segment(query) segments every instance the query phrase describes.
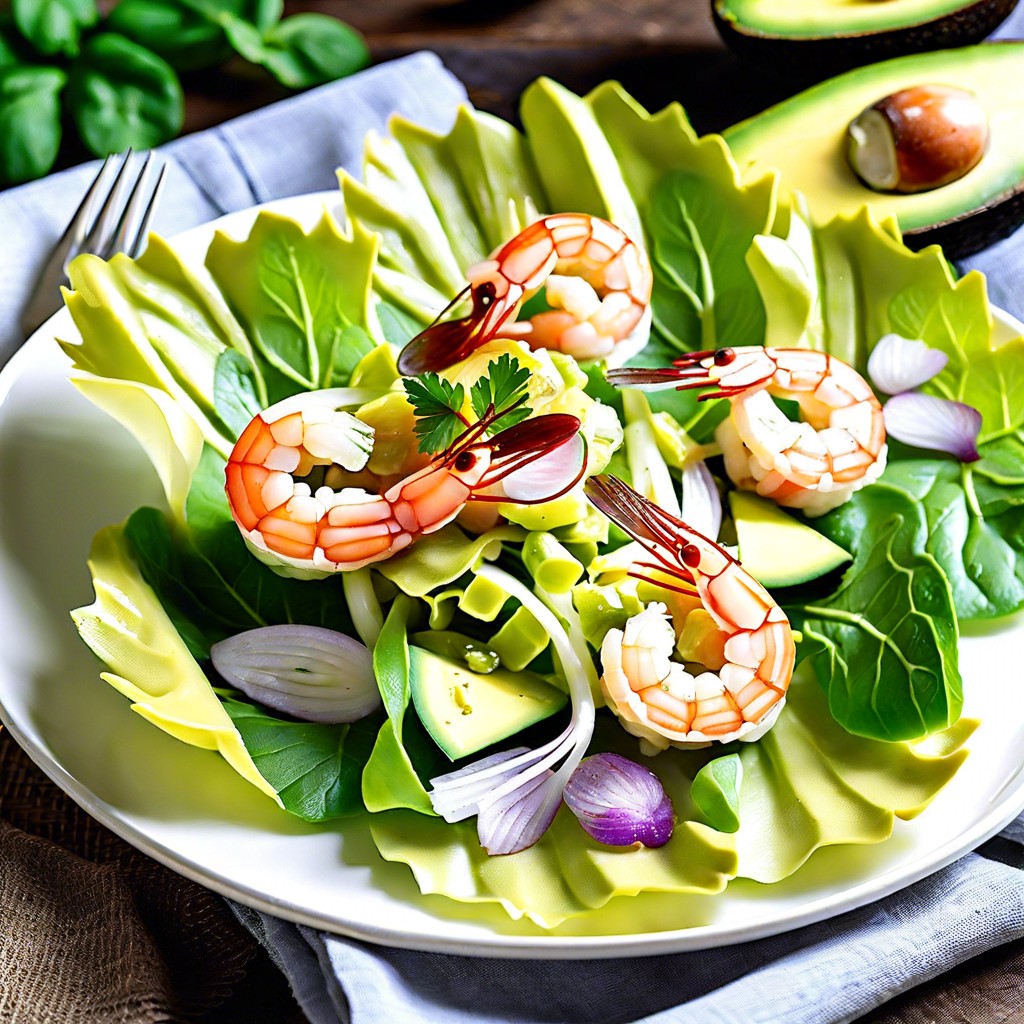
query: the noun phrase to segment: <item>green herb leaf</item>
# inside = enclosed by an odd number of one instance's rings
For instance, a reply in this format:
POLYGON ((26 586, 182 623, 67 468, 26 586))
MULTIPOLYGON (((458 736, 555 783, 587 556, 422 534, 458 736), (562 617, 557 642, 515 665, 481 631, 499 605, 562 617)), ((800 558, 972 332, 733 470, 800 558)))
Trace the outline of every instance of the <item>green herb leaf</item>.
POLYGON ((794 620, 807 639, 821 645, 811 662, 827 693, 831 713, 844 728, 857 735, 884 740, 912 740, 955 723, 962 707, 962 690, 958 664, 958 632, 950 585, 937 560, 922 547, 926 526, 922 509, 909 495, 890 488, 865 487, 852 501, 816 521, 819 531, 854 554, 854 561, 835 593, 790 609, 794 620))
POLYGON ((529 369, 520 365, 518 360, 506 353, 491 362, 484 374, 470 388, 470 399, 473 410, 479 421, 492 411, 495 415, 490 431, 494 433, 523 421, 533 410, 521 404, 513 408, 509 408, 526 398, 531 375, 529 369))
POLYGON ((121 35, 157 54, 178 71, 190 71, 211 67, 224 62, 231 56, 232 51, 221 26, 204 13, 179 0, 121 0, 106 18, 105 28, 121 35))
POLYGON ((38 178, 49 171, 57 156, 61 139, 60 93, 67 77, 57 68, 12 66, 0 71, 0 186, 6 186, 38 178))
POLYGON ((68 102, 79 134, 89 150, 99 157, 131 148, 148 149, 167 141, 180 132, 184 117, 184 100, 181 86, 171 65, 155 54, 122 36, 104 32, 90 39, 72 68, 68 88, 68 102))
POLYGON ((441 452, 449 446, 467 426, 461 412, 464 401, 464 389, 462 384, 452 384, 434 373, 427 372, 418 378, 405 378, 402 382, 416 415, 415 429, 419 439, 419 451, 430 454, 441 452))
POLYGON ((280 83, 291 89, 302 89, 344 77, 361 69, 369 63, 369 52, 361 35, 345 23, 327 15, 307 13, 293 15, 262 32, 255 26, 228 13, 221 15, 220 22, 231 44, 247 60, 265 67, 280 83))
POLYGON ((59 54, 72 58, 79 52, 79 42, 82 30, 95 24, 100 16, 94 0, 13 0, 12 9, 15 22, 20 31, 40 53, 49 56, 59 54))
POLYGON ((285 720, 249 703, 222 697, 222 702, 260 774, 276 790, 285 809, 306 821, 317 822, 349 816, 362 811, 361 776, 381 723, 379 715, 352 723, 335 725, 285 720))

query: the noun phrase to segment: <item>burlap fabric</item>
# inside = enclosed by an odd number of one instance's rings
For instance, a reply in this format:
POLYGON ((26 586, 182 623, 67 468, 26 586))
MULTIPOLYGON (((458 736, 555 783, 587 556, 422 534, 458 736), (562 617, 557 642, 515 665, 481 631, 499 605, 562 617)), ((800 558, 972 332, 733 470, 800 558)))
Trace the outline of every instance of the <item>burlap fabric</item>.
POLYGON ((0 729, 0 1021, 21 1024, 165 1024, 297 1024, 306 1020, 291 996, 286 981, 259 944, 242 927, 220 897, 180 877, 127 845, 84 813, 33 765, 10 737, 0 729))

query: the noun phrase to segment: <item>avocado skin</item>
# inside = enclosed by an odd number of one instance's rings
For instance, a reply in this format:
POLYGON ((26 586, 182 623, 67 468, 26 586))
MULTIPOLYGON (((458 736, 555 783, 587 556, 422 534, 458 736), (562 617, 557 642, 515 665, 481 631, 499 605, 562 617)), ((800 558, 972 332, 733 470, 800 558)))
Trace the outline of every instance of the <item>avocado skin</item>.
POLYGON ((871 33, 834 34, 826 37, 789 37, 758 32, 756 28, 742 26, 719 13, 723 0, 711 0, 713 19, 722 39, 738 56, 804 77, 821 72, 831 75, 864 64, 921 51, 968 45, 982 41, 996 29, 1017 6, 1018 0, 977 0, 943 16, 913 25, 871 33))
POLYGON ((965 258, 1004 239, 1014 232, 1024 221, 1024 181, 1017 188, 997 197, 983 207, 929 227, 903 232, 903 242, 911 249, 917 251, 934 244, 940 245, 946 257, 953 260, 965 258))

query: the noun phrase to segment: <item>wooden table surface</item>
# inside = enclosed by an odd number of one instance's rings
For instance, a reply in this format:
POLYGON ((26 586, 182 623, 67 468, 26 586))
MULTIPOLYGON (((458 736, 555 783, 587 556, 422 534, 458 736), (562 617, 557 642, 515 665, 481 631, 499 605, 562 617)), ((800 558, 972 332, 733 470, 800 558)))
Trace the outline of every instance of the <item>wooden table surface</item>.
MULTIPOLYGON (((317 11, 342 17, 366 35, 375 62, 423 49, 434 50, 463 82, 476 106, 515 121, 518 94, 535 77, 548 74, 579 93, 610 77, 618 79, 649 108, 658 109, 674 99, 682 102, 699 132, 721 129, 808 84, 741 63, 724 48, 712 24, 706 0, 365 0, 287 0, 286 13, 317 11)), ((1016 943, 970 962, 889 1002, 862 1020, 874 1024, 1000 1024, 1024 1020, 1024 943, 1016 943)), ((285 95, 256 69, 233 64, 226 69, 187 76, 186 132, 205 128, 285 95)), ((83 829, 102 832, 101 826, 81 823, 73 806, 33 768, 7 738, 0 738, 0 762, 26 779, 21 791, 33 789, 31 807, 47 806, 44 829, 36 833, 62 842, 59 820, 62 800, 80 836, 83 829)), ((268 1008, 282 1006, 280 983, 268 961, 254 949, 255 964, 263 964, 268 1008)), ((15 825, 32 831, 38 815, 18 804, 15 825)), ((259 1004, 258 971, 247 983, 257 987, 246 994, 247 1006, 259 1004)), ((11 797, 5 806, 0 785, 0 813, 11 821, 11 797)), ((237 1019, 226 1012, 221 1021, 237 1019)))

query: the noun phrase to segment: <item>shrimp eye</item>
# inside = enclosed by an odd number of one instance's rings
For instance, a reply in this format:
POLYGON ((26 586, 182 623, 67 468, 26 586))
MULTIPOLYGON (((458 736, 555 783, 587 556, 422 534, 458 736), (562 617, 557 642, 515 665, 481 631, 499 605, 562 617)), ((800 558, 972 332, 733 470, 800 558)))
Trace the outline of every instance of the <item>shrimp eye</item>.
POLYGON ((735 357, 735 351, 731 348, 721 348, 714 352, 713 358, 715 366, 723 366, 727 365, 733 361, 735 357))
POLYGON ((466 450, 459 453, 456 457, 454 464, 454 468, 460 472, 466 472, 472 469, 475 465, 478 457, 471 451, 466 450))
POLYGON ((681 550, 680 555, 683 562, 686 566, 693 568, 699 565, 701 558, 701 554, 699 548, 693 544, 685 544, 681 550))
POLYGON ((490 281, 485 281, 479 285, 475 292, 475 297, 482 307, 488 307, 494 300, 496 296, 496 289, 494 283, 490 281))

